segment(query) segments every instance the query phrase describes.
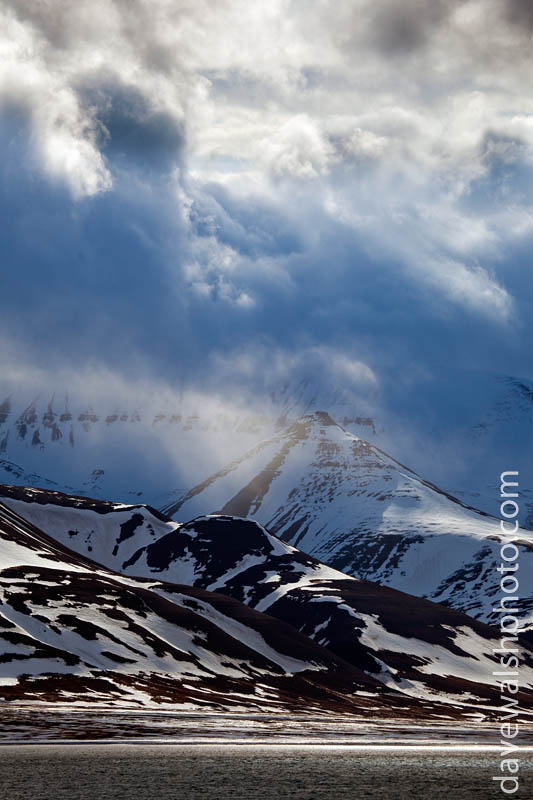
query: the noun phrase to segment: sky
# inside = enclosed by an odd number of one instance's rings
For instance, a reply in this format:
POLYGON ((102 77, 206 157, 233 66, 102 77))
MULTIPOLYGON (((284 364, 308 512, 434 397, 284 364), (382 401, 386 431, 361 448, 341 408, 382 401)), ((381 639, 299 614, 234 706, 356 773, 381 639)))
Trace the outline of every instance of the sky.
POLYGON ((402 375, 428 375, 450 367, 532 377, 533 283, 530 264, 533 241, 533 5, 527 0, 355 0, 347 2, 304 0, 4 0, 0 14, 1 259, 0 344, 4 374, 17 378, 98 372, 174 385, 220 386, 234 378, 262 386, 266 375, 276 379, 302 371, 367 388, 384 387, 402 375))

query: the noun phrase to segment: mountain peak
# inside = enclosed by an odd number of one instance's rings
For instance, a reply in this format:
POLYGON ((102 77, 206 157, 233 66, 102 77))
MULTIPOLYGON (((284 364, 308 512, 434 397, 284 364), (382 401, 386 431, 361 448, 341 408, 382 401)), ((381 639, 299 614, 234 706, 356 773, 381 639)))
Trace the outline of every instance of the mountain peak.
MULTIPOLYGON (((498 583, 489 566, 497 561, 501 535, 498 520, 468 506, 419 476, 379 448, 338 426, 328 413, 319 411, 306 415, 275 437, 263 443, 163 508, 169 515, 181 520, 189 519, 207 511, 243 518, 252 518, 285 542, 302 550, 334 568, 355 577, 371 579, 461 609, 485 621, 494 622, 493 599, 497 601, 498 583), (475 584, 477 593, 472 595, 468 579, 487 573, 484 581, 475 584)), ((523 569, 531 569, 531 534, 523 530, 518 544, 523 548, 523 569)), ((533 602, 524 601, 523 612, 533 623, 533 602)))
POLYGON ((309 421, 313 423, 319 424, 324 427, 331 426, 340 427, 337 422, 334 421, 327 411, 317 410, 317 411, 307 414, 302 417, 302 421, 309 421))

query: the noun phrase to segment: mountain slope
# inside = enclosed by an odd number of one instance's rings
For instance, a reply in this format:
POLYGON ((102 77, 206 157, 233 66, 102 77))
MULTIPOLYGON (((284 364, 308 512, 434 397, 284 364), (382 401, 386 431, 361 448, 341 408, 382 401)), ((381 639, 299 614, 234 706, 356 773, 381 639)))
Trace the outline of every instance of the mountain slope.
POLYGON ((157 539, 178 527, 176 523, 153 508, 143 505, 128 505, 30 487, 9 486, 0 484, 0 498, 7 506, 33 524, 45 530, 65 546, 99 563, 120 572, 124 563, 142 546, 157 539))
MULTIPOLYGON (((307 416, 277 436, 266 441, 180 497, 165 504, 164 512, 183 521, 206 511, 256 519, 277 536, 344 573, 368 579, 460 609, 483 621, 495 622, 498 616, 492 610, 498 599, 501 531, 498 520, 467 506, 426 481, 375 446, 345 431, 323 412, 307 416)), ((533 584, 533 534, 521 529, 517 538, 520 554, 520 568, 524 587, 533 584)), ((533 598, 527 595, 518 604, 529 624, 533 618, 533 598)))
POLYGON ((188 587, 123 578, 71 552, 0 503, 0 696, 10 700, 90 703, 105 702, 119 706, 166 704, 188 708, 257 708, 265 710, 312 708, 316 709, 361 710, 370 705, 393 712, 406 706, 403 697, 378 698, 377 683, 291 628, 232 599, 188 587))
MULTIPOLYGON (((77 528, 85 531, 99 513, 101 534, 99 553, 104 562, 127 575, 140 575, 223 594, 292 626, 357 670, 378 681, 382 691, 387 686, 411 698, 455 703, 459 707, 475 702, 494 704, 494 672, 498 663, 492 652, 499 644, 499 632, 460 613, 376 584, 351 578, 324 565, 278 539, 255 522, 225 517, 202 517, 183 525, 163 521, 141 506, 127 509, 98 501, 4 487, 4 493, 18 493, 19 500, 5 500, 44 520, 48 513, 53 521, 52 532, 59 540, 69 541, 68 527, 77 515, 77 528), (127 561, 116 552, 116 542, 121 538, 124 515, 144 515, 145 524, 159 524, 158 537, 145 530, 129 548, 127 561), (61 525, 61 513, 65 513, 66 525, 61 525)), ((525 708, 532 706, 527 684, 533 685, 533 661, 529 647, 524 643, 521 680, 526 694, 520 699, 525 708)), ((75 539, 75 545, 87 550, 84 537, 75 539)))
MULTIPOLYGON (((281 541, 255 522, 223 516, 196 518, 138 551, 126 566, 143 574, 159 574, 167 580, 176 580, 230 595, 261 611, 288 622, 330 650, 387 685, 414 696, 429 697, 445 696, 453 682, 458 693, 473 691, 478 694, 482 683, 489 698, 493 689, 495 664, 499 663, 492 653, 499 645, 499 631, 464 614, 372 582, 348 577, 281 541)), ((533 681, 533 658, 528 645, 524 643, 522 679, 533 681)))

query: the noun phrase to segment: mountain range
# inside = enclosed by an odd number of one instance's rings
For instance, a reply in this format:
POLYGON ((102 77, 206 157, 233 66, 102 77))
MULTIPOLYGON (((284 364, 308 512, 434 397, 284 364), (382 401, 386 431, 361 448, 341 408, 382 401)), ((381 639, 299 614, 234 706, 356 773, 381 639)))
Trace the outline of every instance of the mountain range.
POLYGON ((367 705, 394 708, 395 698, 381 702, 376 691, 377 683, 293 629, 225 596, 173 584, 125 578, 71 552, 2 504, 0 508, 0 637, 1 643, 0 696, 5 700, 28 704, 39 702, 90 707, 103 703, 111 707, 172 707, 216 710, 223 708, 300 709, 303 702, 311 709, 364 709, 367 705))
MULTIPOLYGON (((441 435, 431 437, 429 420, 420 418, 419 435, 428 441, 428 453, 417 457, 412 432, 391 439, 390 416, 369 416, 367 406, 353 412, 353 394, 303 380, 271 391, 268 402, 249 413, 183 405, 117 407, 109 413, 78 402, 35 399, 22 408, 14 396, 0 403, 0 524, 0 696, 9 703, 156 708, 371 714, 383 718, 479 719, 495 716, 499 698, 493 674, 498 664, 501 531, 492 489, 486 491, 487 469, 457 494, 429 479, 431 456, 440 440, 443 462, 450 459, 441 435), (403 451, 425 470, 389 453, 403 451)), ((506 428, 511 445, 528 432, 531 399, 526 383, 486 376, 475 384, 488 395, 480 408, 487 425, 450 421, 454 412, 441 399, 443 426, 455 443, 461 426, 497 452, 506 428)), ((520 472, 521 523, 515 539, 519 554, 521 594, 519 599, 521 680, 520 707, 527 718, 533 694, 533 599, 527 589, 533 579, 533 535, 528 528, 529 494, 520 472)))
POLYGON ((45 393, 41 384, 32 388, 6 382, 0 394, 0 481, 23 485, 35 485, 88 496, 161 505, 172 491, 180 495, 253 447, 296 423, 304 415, 324 410, 347 431, 376 446, 451 495, 480 510, 497 516, 499 501, 499 476, 504 469, 520 471, 520 520, 522 527, 533 528, 533 468, 528 447, 533 437, 533 383, 524 378, 446 368, 413 376, 408 370, 369 385, 329 376, 324 377, 296 368, 287 379, 273 376, 257 387, 243 375, 227 379, 222 391, 210 392, 209 383, 195 391, 158 387, 149 392, 138 389, 104 392, 90 383, 45 393))
MULTIPOLYGON (((116 705, 167 703, 185 706, 286 708, 326 709, 397 716, 452 716, 485 715, 498 703, 493 674, 500 660, 493 652, 499 645, 499 631, 464 614, 369 581, 352 578, 285 543, 256 522, 225 516, 206 516, 179 525, 150 507, 115 504, 38 490, 2 487, 1 523, 2 607, 4 646, 2 690, 5 698, 29 697, 74 702, 100 701, 107 695, 116 705), (263 694, 272 698, 262 706, 263 694)), ((522 638, 521 706, 528 710, 533 696, 533 652, 527 636, 522 638)))

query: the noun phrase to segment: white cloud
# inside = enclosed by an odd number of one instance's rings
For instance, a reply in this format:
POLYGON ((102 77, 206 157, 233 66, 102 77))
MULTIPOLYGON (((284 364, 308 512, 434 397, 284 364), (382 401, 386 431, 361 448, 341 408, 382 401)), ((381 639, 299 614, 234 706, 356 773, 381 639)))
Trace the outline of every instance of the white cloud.
POLYGON ((378 385, 377 377, 370 367, 361 361, 351 359, 343 354, 325 351, 324 357, 329 360, 332 369, 337 375, 340 385, 352 384, 376 386, 378 385))
POLYGON ((323 345, 305 347, 281 348, 268 343, 261 345, 251 343, 230 352, 213 354, 208 365, 210 374, 215 374, 219 385, 232 385, 236 383, 245 390, 257 392, 259 383, 269 391, 290 384, 296 389, 300 379, 330 383, 335 392, 339 386, 348 388, 365 403, 369 402, 369 398, 375 399, 379 383, 377 376, 368 364, 333 347, 323 345))
POLYGON ((512 115, 506 120, 501 113, 526 108, 531 88, 531 51, 519 26, 510 23, 501 0, 424 3, 410 0, 398 15, 395 3, 360 0, 341 8, 323 0, 309 9, 284 0, 268 3, 233 0, 193 3, 162 0, 50 2, 43 4, 20 0, 4 11, 3 91, 16 94, 35 110, 36 133, 50 169, 56 174, 63 171, 78 193, 91 193, 109 187, 109 177, 94 145, 90 108, 80 108, 75 89, 105 70, 148 95, 154 106, 187 121, 190 147, 204 158, 206 170, 212 157, 258 161, 275 174, 317 175, 349 154, 377 158, 395 151, 399 161, 412 160, 430 168, 464 168, 486 127, 497 122, 500 129, 530 129, 529 123, 512 115), (342 151, 335 148, 335 129, 342 119, 342 151), (389 40, 388 52, 380 46, 389 40))
POLYGON ((333 157, 333 148, 321 134, 314 123, 307 115, 297 114, 289 119, 277 130, 259 141, 258 146, 258 153, 262 154, 262 159, 273 175, 282 175, 286 174, 306 178, 316 177, 326 171, 333 157))
POLYGON ((75 197, 92 195, 110 188, 112 181, 95 141, 95 131, 91 119, 81 108, 74 89, 61 74, 60 70, 50 69, 45 56, 47 45, 32 27, 16 20, 8 11, 4 11, 1 19, 4 35, 0 40, 0 96, 17 107, 21 107, 31 115, 35 147, 45 170, 55 179, 66 178, 75 197))
POLYGON ((420 267, 421 274, 429 285, 437 286, 447 297, 466 308, 500 322, 508 322, 514 307, 513 300, 504 288, 480 266, 468 267, 464 264, 453 260, 444 260, 426 264, 420 267))

